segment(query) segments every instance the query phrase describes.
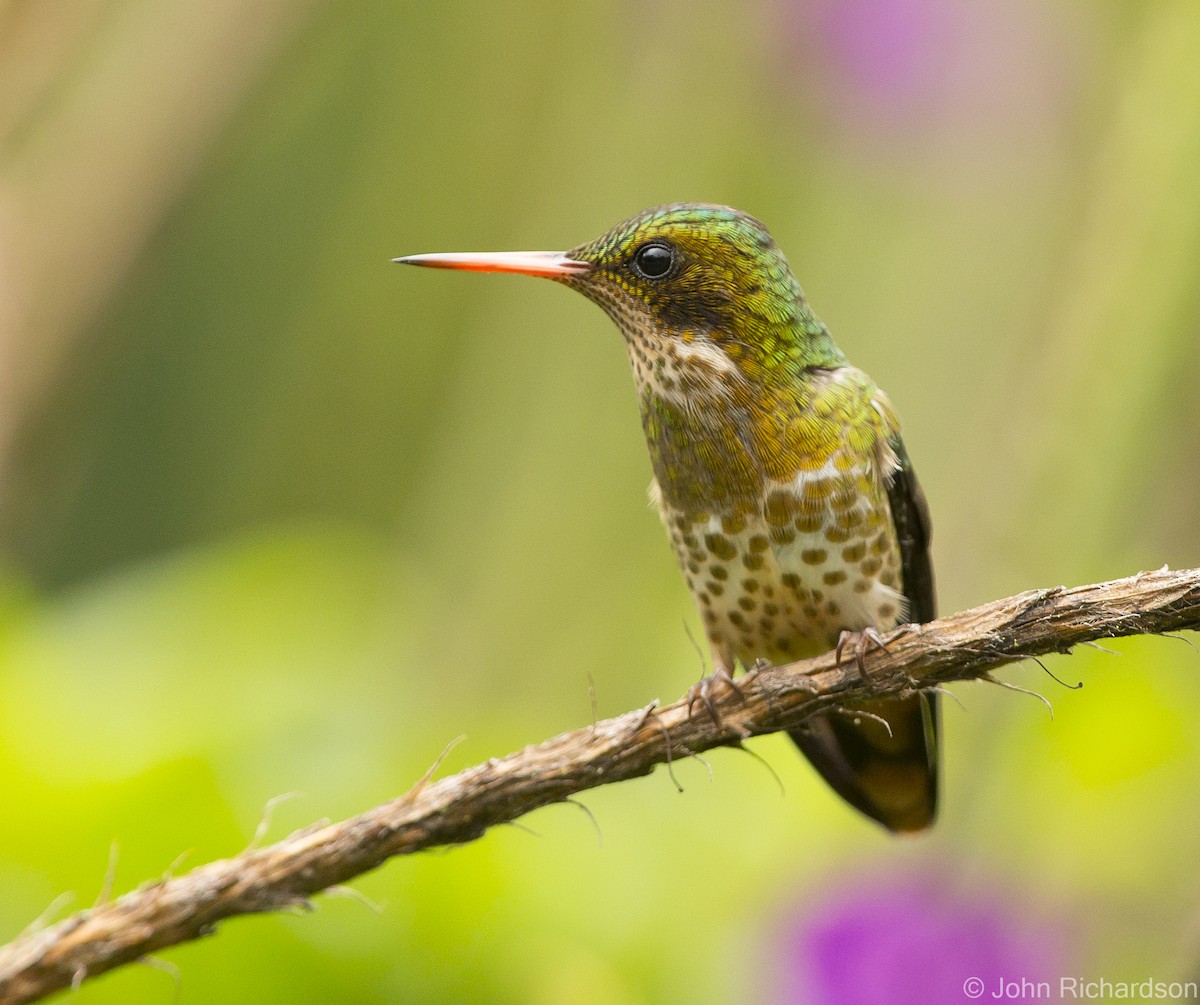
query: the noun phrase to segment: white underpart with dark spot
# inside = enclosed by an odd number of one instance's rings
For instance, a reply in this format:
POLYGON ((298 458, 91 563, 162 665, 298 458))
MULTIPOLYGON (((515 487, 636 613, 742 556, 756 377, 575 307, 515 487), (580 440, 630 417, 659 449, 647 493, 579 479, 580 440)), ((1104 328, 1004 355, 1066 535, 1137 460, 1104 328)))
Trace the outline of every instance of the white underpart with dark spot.
MULTIPOLYGON (((841 630, 888 629, 904 620, 906 601, 901 593, 895 532, 884 491, 862 496, 842 513, 854 513, 856 531, 838 531, 834 507, 825 508, 818 526, 800 531, 794 524, 772 525, 762 513, 747 516, 741 526, 715 515, 679 527, 680 516, 664 508, 655 482, 651 485, 651 499, 657 503, 690 587, 699 605, 716 664, 732 671, 736 661, 750 667, 759 657, 775 663, 818 654, 835 645, 841 630), (873 511, 872 496, 881 509, 873 511)), ((771 486, 799 499, 813 483, 860 474, 878 478, 869 468, 840 472, 831 463, 816 471, 799 474, 790 482, 771 486)))

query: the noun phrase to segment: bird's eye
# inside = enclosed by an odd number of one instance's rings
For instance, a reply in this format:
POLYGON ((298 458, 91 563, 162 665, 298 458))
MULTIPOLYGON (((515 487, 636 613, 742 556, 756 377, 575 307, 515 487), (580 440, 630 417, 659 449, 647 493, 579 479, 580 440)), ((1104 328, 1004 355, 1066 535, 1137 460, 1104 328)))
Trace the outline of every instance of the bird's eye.
POLYGON ((636 272, 642 277, 649 280, 656 280, 664 278, 671 270, 675 262, 675 251, 673 247, 662 242, 651 242, 638 249, 633 258, 633 265, 636 272))

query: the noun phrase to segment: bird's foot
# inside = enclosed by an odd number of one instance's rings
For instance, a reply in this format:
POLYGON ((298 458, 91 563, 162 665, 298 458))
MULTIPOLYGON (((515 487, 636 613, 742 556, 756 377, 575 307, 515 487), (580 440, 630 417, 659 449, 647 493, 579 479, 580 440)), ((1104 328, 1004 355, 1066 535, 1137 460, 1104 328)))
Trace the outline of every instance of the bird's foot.
MULTIPOLYGON (((720 689, 732 692, 742 703, 747 699, 742 687, 725 667, 719 667, 714 673, 703 678, 689 689, 686 700, 689 718, 693 715, 695 704, 700 703, 707 710, 715 725, 722 726, 722 719, 714 695, 720 689)), ((762 668, 758 662, 743 676, 743 683, 753 680, 762 668)))
POLYGON ((742 681, 743 684, 749 683, 755 680, 762 672, 771 668, 772 664, 767 659, 759 658, 747 669, 743 676, 742 681))
POLYGON ((866 682, 870 682, 865 665, 865 655, 872 646, 884 651, 889 651, 887 644, 874 627, 868 627, 860 631, 841 631, 835 650, 836 665, 841 666, 844 652, 848 647, 854 656, 854 662, 860 675, 866 682))
MULTIPOLYGON (((919 635, 922 631, 924 625, 914 622, 908 622, 896 626, 889 634, 889 641, 894 641, 906 635, 919 635)), ((909 673, 905 673, 903 677, 909 689, 914 692, 923 690, 924 686, 909 673)))

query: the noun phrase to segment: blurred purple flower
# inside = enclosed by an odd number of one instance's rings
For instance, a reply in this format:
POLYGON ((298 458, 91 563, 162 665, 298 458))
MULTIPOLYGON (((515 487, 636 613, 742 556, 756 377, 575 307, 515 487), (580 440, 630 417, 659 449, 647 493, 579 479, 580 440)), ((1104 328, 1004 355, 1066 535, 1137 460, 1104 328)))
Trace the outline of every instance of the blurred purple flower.
POLYGON ((847 79, 860 89, 864 98, 878 104, 887 105, 937 97, 939 81, 946 73, 946 55, 955 42, 954 7, 941 0, 842 0, 825 7, 821 17, 824 39, 847 79))
POLYGON ((834 898, 789 924, 783 942, 778 1002, 811 1005, 949 1005, 971 1000, 963 991, 967 979, 981 980, 984 996, 991 996, 1001 982, 1048 981, 1056 988, 1058 975, 1069 971, 1056 933, 1040 929, 1015 906, 985 895, 965 897, 943 895, 920 885, 857 891, 834 898))
POLYGON ((776 0, 786 29, 778 34, 788 75, 804 100, 813 102, 841 127, 853 132, 903 137, 921 143, 931 134, 1008 136, 1055 128, 1078 86, 1080 35, 1087 32, 1085 18, 1069 29, 1054 20, 1053 11, 1032 2, 1014 4, 1009 0, 808 0, 776 0))

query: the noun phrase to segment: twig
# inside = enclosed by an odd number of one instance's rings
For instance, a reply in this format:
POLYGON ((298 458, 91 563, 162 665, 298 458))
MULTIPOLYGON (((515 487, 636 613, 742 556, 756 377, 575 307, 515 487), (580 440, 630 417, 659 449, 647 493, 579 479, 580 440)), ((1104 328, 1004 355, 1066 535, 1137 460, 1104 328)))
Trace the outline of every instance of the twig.
POLYGON ((861 678, 853 659, 839 666, 833 653, 765 671, 741 684, 741 696, 717 685, 712 692, 721 723, 700 709, 689 717, 686 698, 662 707, 643 708, 569 732, 437 781, 422 779, 407 795, 338 823, 313 825, 267 847, 249 848, 235 857, 202 865, 185 875, 152 881, 114 901, 101 902, 47 928, 32 928, 0 950, 0 1005, 30 1002, 166 948, 214 932, 219 922, 234 916, 306 907, 311 897, 376 868, 393 856, 474 840, 491 827, 598 786, 646 775, 680 750, 692 754, 791 726, 815 712, 860 700, 953 681, 986 677, 1000 665, 1070 649, 1100 639, 1137 634, 1156 634, 1200 627, 1200 570, 1162 570, 1101 584, 1026 592, 889 636, 887 650, 875 648, 865 655, 866 679, 861 678))

